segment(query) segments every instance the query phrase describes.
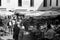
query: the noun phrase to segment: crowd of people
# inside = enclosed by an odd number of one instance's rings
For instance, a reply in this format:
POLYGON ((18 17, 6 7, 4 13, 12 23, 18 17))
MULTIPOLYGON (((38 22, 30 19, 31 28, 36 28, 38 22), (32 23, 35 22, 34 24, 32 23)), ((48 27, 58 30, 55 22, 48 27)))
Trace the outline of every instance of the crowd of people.
POLYGON ((46 40, 49 39, 49 40, 58 40, 60 36, 59 30, 60 31, 59 28, 60 28, 60 20, 59 17, 60 15, 54 18, 47 18, 46 20, 45 18, 39 18, 37 17, 37 19, 33 17, 26 17, 27 16, 17 13, 11 16, 7 16, 5 19, 5 20, 2 21, 1 19, 0 23, 1 23, 0 26, 4 25, 5 29, 9 29, 9 31, 8 31, 10 34, 13 34, 13 38, 14 40, 46 40), (5 27, 5 25, 8 27, 5 27), (7 19, 7 17, 9 18, 7 19), (3 24, 1 25, 1 24, 3 24), (5 25, 4 24, 5 24, 5 25), (56 38, 55 38, 56 37, 56 38), (57 38, 58 38, 58 39, 57 38))
POLYGON ((46 39, 52 40, 58 40, 59 38, 60 33, 59 35, 59 33, 60 29, 59 31, 60 25, 59 27, 60 23, 58 22, 60 22, 58 18, 56 19, 57 18, 45 19, 46 18, 42 19, 36 19, 32 17, 31 17, 27 19, 25 18, 24 18, 18 22, 17 21, 17 25, 16 23, 13 29, 13 38, 16 40, 48 40, 46 39), (58 28, 58 32, 57 30, 58 28), (55 38, 56 36, 56 39, 55 38))

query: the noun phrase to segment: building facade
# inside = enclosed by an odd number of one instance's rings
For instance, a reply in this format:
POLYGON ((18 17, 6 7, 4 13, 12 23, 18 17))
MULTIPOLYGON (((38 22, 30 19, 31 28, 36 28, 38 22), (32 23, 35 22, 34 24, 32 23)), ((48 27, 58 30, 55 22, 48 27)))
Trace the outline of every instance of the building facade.
POLYGON ((30 11, 31 9, 31 11, 34 10, 32 11, 41 10, 47 10, 51 8, 52 7, 60 7, 60 0, 0 0, 0 9, 6 8, 8 10, 13 10, 18 9, 30 11))
POLYGON ((52 8, 52 7, 55 8, 55 7, 58 8, 60 7, 60 0, 43 0, 43 2, 39 7, 37 10, 48 10, 52 8))

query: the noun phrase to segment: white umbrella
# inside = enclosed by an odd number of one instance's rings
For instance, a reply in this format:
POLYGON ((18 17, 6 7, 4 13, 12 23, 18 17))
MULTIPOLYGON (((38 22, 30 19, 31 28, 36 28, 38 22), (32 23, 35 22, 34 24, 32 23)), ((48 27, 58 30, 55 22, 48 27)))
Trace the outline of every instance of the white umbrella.
POLYGON ((35 16, 39 16, 45 13, 45 12, 38 11, 40 12, 36 11, 38 12, 31 12, 24 14, 27 16, 33 16, 31 17, 35 16))
POLYGON ((56 11, 48 11, 43 14, 40 16, 53 16, 60 15, 60 13, 56 11))
POLYGON ((14 13, 6 11, 0 11, 0 15, 3 16, 11 15, 14 14, 14 13))

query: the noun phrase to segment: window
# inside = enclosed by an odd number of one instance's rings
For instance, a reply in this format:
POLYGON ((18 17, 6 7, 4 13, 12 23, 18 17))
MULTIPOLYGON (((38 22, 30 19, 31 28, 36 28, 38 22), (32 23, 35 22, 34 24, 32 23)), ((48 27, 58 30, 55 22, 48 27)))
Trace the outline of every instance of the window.
POLYGON ((31 7, 34 6, 34 0, 30 0, 30 5, 31 7))
POLYGON ((58 6, 58 0, 56 0, 56 6, 58 6))
POLYGON ((52 3, 52 0, 50 0, 50 7, 52 3))
POLYGON ((1 5, 1 0, 0 1, 0 7, 1 5))
POLYGON ((18 6, 22 6, 22 0, 18 0, 18 6))
POLYGON ((47 0, 44 0, 43 2, 43 6, 46 7, 47 7, 47 0))

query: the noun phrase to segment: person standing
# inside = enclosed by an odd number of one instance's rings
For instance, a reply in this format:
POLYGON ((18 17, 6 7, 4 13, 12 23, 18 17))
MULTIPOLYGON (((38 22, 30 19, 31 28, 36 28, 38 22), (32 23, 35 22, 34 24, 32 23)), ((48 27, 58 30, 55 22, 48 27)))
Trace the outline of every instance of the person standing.
POLYGON ((18 37, 20 29, 17 25, 18 24, 15 24, 13 30, 13 39, 18 40, 18 37))

